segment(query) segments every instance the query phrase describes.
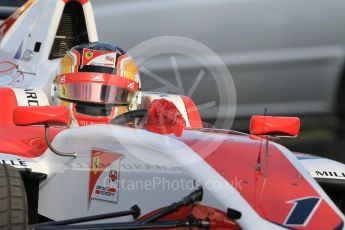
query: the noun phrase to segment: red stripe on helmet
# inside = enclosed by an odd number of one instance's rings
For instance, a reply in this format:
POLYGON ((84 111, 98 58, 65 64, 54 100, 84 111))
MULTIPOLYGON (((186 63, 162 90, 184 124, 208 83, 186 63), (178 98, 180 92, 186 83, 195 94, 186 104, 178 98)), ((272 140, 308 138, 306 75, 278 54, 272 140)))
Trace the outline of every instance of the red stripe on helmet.
POLYGON ((91 82, 96 83, 101 83, 109 85, 113 85, 118 87, 125 88, 130 91, 133 92, 137 91, 139 86, 138 82, 120 76, 102 73, 101 73, 79 72, 77 73, 68 73, 57 76, 56 80, 57 84, 79 83, 91 82))

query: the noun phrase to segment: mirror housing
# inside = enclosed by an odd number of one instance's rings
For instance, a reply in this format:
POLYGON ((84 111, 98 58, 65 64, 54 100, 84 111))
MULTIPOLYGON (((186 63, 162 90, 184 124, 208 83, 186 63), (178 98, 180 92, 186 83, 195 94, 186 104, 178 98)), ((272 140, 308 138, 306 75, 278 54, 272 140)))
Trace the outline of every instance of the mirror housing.
POLYGON ((255 135, 262 135, 283 136, 296 137, 299 135, 300 131, 300 119, 296 117, 283 117, 265 116, 261 116, 255 115, 251 117, 250 128, 250 134, 255 135))
POLYGON ((49 137, 49 127, 52 126, 64 127, 70 125, 70 115, 69 108, 64 106, 22 106, 14 108, 13 118, 15 125, 22 126, 40 125, 44 125, 45 133, 45 137, 46 143, 49 149, 54 153, 60 156, 77 158, 77 153, 75 152, 69 153, 61 152, 53 147, 49 137))
POLYGON ((68 107, 62 106, 20 106, 14 109, 13 119, 15 124, 19 126, 41 125, 48 126, 66 126, 70 124, 70 113, 68 107))

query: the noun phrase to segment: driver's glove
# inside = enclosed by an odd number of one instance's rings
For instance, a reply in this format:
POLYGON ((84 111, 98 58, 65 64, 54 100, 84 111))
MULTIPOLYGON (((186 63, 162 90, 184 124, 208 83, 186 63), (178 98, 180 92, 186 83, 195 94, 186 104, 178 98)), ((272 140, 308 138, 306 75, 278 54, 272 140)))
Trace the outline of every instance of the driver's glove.
POLYGON ((163 99, 157 99, 153 101, 147 110, 147 116, 146 127, 149 131, 162 134, 169 134, 173 133, 177 136, 181 136, 183 130, 186 125, 185 121, 177 107, 171 102, 167 100, 162 98, 163 99))

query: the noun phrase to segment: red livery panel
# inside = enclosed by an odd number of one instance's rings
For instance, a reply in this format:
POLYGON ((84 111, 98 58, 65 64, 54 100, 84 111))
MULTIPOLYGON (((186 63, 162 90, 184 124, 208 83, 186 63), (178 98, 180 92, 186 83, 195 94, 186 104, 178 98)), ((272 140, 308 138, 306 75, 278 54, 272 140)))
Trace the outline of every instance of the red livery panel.
MULTIPOLYGON (((18 126, 14 124, 13 117, 14 109, 18 106, 15 94, 12 89, 8 88, 0 88, 0 97, 2 101, 0 108, 0 152, 5 153, 12 154, 20 156, 32 158, 33 157, 37 157, 44 153, 48 148, 45 141, 44 128, 43 126, 18 126)), ((62 129, 60 128, 50 128, 50 137, 53 139, 62 129)))
POLYGON ((265 165, 264 154, 265 156, 265 144, 260 145, 259 141, 247 141, 247 137, 237 137, 239 141, 233 140, 229 141, 231 136, 224 140, 215 140, 208 135, 194 137, 192 132, 186 131, 188 138, 181 139, 197 153, 211 166, 231 184, 234 181, 240 181, 235 187, 238 191, 257 213, 264 218, 279 225, 282 225, 296 229, 321 229, 334 229, 342 224, 342 220, 340 217, 299 172, 290 161, 286 158, 284 154, 273 145, 269 143, 268 158, 267 176, 264 175, 265 165), (204 150, 209 148, 210 144, 219 146, 212 153, 206 155, 204 150), (260 146, 262 146, 261 153, 261 169, 257 171, 257 165, 260 146))

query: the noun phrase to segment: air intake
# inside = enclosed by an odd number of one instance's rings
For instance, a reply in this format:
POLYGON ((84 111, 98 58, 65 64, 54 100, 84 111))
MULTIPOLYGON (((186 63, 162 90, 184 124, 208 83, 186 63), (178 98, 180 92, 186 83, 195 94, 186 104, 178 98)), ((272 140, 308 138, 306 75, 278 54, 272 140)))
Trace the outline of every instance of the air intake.
POLYGON ((89 42, 83 9, 80 3, 76 2, 68 2, 65 7, 58 28, 49 57, 50 61, 52 59, 62 58, 69 49, 76 45, 89 42))

